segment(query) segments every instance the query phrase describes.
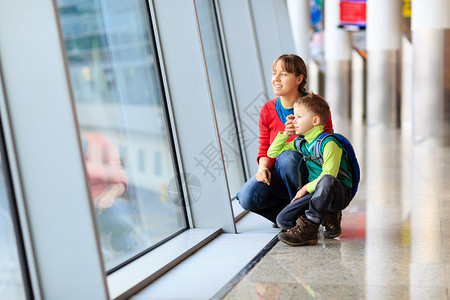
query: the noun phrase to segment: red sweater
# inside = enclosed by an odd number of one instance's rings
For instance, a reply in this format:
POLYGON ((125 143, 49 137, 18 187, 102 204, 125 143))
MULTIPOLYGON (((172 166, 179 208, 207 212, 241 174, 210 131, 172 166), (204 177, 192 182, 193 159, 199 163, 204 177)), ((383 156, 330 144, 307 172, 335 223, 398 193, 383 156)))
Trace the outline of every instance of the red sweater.
MULTIPOLYGON (((273 141, 277 135, 279 131, 284 131, 285 127, 284 123, 279 119, 276 109, 276 102, 277 98, 272 100, 265 103, 260 112, 259 123, 259 150, 257 158, 258 164, 261 157, 267 157, 267 151, 273 141)), ((333 132, 331 113, 323 129, 333 132)), ((268 168, 272 169, 275 164, 276 159, 270 158, 271 163, 268 168)), ((292 135, 287 141, 288 142, 293 141, 297 135, 292 135)))

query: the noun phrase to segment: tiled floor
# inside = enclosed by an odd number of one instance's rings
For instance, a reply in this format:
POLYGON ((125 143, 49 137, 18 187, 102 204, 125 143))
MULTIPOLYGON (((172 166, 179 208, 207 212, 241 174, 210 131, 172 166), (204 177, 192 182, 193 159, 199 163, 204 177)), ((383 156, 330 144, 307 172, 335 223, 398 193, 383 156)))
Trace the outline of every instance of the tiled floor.
POLYGON ((321 231, 319 243, 314 246, 292 247, 280 242, 232 289, 225 299, 427 299, 449 299, 450 261, 450 148, 430 145, 413 145, 410 137, 402 136, 401 131, 393 129, 361 128, 352 127, 344 132, 351 139, 357 152, 362 172, 362 179, 359 192, 348 208, 343 212, 342 233, 338 239, 324 240, 321 231))

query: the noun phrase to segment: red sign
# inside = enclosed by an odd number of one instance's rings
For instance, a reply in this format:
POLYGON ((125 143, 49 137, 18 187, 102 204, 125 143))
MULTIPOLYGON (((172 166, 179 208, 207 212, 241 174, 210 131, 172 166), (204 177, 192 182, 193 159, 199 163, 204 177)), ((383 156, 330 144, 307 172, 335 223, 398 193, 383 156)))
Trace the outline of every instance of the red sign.
POLYGON ((340 23, 343 25, 359 25, 366 26, 366 1, 340 1, 340 23))

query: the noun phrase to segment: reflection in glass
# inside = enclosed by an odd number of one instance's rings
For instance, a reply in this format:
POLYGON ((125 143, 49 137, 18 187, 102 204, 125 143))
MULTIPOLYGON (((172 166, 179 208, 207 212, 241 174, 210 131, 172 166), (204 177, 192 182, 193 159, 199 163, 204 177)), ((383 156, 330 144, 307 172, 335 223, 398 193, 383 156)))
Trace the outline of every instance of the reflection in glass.
POLYGON ((213 1, 209 0, 199 0, 195 1, 202 39, 211 88, 219 129, 230 194, 234 197, 240 189, 244 183, 243 169, 240 151, 238 135, 232 107, 230 93, 225 69, 224 60, 218 29, 213 1))
POLYGON ((5 181, 3 164, 1 154, 0 157, 0 299, 26 299, 20 264, 16 239, 13 224, 11 217, 11 213, 8 196, 8 188, 5 181))
POLYGON ((157 65, 145 2, 141 0, 119 1, 87 0, 57 0, 75 102, 86 164, 106 268, 112 269, 133 256, 171 236, 186 227, 184 210, 178 199, 169 199, 167 190, 170 182, 174 181, 174 164, 172 160, 169 131, 166 122, 157 65))

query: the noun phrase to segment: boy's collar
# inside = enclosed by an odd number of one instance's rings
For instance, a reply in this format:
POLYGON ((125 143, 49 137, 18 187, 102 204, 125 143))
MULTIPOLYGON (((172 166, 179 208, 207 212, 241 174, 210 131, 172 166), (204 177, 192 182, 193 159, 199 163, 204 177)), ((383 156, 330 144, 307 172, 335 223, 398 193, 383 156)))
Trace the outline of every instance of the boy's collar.
POLYGON ((314 127, 304 134, 304 137, 307 142, 310 143, 322 132, 323 132, 324 126, 325 125, 319 125, 314 127))

